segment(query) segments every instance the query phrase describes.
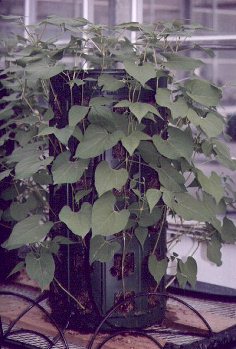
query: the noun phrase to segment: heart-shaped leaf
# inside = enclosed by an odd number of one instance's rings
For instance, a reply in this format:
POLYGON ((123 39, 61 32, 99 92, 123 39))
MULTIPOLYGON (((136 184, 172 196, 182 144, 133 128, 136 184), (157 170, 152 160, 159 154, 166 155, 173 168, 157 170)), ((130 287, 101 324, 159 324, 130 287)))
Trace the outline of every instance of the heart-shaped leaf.
POLYGON ((100 196, 106 192, 109 191, 114 188, 118 190, 119 190, 126 184, 128 177, 128 173, 126 169, 115 170, 109 167, 109 164, 105 161, 101 161, 103 162, 100 162, 96 169, 95 174, 95 186, 97 191, 99 195, 100 196))
POLYGON ((73 105, 69 111, 69 126, 72 127, 76 126, 80 121, 84 119, 84 117, 88 114, 89 108, 89 107, 82 106, 78 105, 73 105))
POLYGON ((129 61, 124 61, 124 66, 127 73, 138 81, 144 86, 146 82, 152 78, 155 78, 156 76, 156 71, 153 65, 149 63, 142 63, 144 64, 139 66, 129 61))
POLYGON ((148 189, 146 192, 146 196, 147 200, 150 210, 151 213, 154 207, 158 202, 160 199, 162 195, 161 191, 157 189, 148 189))
POLYGON ((90 263, 91 265, 94 261, 98 261, 104 263, 108 262, 111 260, 115 253, 119 251, 121 247, 119 243, 115 241, 110 241, 105 239, 103 236, 97 235, 92 238, 90 242, 90 247, 89 251, 90 255, 90 263))
POLYGON ((150 274, 151 274, 154 278, 158 285, 165 274, 167 269, 168 263, 167 257, 161 260, 157 260, 156 256, 152 255, 150 255, 148 261, 148 266, 150 274))
POLYGON ((126 208, 120 211, 115 211, 114 207, 116 200, 114 196, 110 191, 104 194, 94 203, 92 211, 92 231, 93 235, 97 235, 108 236, 117 233, 121 231, 126 227, 130 213, 126 208))

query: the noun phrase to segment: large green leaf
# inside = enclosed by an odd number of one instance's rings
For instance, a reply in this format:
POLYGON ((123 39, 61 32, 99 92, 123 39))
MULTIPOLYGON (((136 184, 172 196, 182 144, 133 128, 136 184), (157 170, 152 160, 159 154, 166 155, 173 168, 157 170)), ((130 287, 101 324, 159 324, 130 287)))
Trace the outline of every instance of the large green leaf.
POLYGON ((117 79, 110 75, 106 74, 103 74, 99 76, 98 81, 98 86, 103 88, 102 89, 102 90, 107 91, 116 91, 121 88, 125 86, 124 82, 121 80, 117 79))
POLYGON ((140 123, 141 121, 149 112, 159 116, 160 115, 156 108, 150 104, 146 103, 138 102, 136 102, 129 105, 129 107, 130 111, 133 113, 140 123))
POLYGON ((158 223, 162 217, 163 210, 161 209, 163 208, 154 207, 154 208, 151 213, 149 211, 147 207, 145 205, 144 208, 140 213, 138 221, 139 226, 142 227, 148 227, 158 223))
POLYGON ((154 164, 158 162, 160 155, 157 151, 156 147, 152 144, 154 143, 150 141, 141 141, 138 147, 138 149, 143 160, 147 163, 154 163, 154 164))
POLYGON ((222 186, 222 182, 221 177, 217 175, 214 171, 212 172, 210 177, 205 176, 202 172, 203 171, 198 170, 197 174, 198 180, 199 181, 201 185, 203 190, 208 193, 214 197, 217 203, 221 202, 220 201, 224 196, 224 187, 222 186))
POLYGON ((156 76, 156 71, 153 65, 149 63, 143 63, 143 65, 139 66, 132 62, 128 61, 124 61, 124 66, 127 73, 138 81, 144 86, 146 82, 152 78, 155 78, 156 76))
POLYGON ((220 99, 222 95, 222 91, 218 88, 207 81, 198 79, 191 79, 193 80, 188 80, 185 84, 186 91, 187 95, 193 99, 195 101, 203 105, 208 107, 215 106, 218 104, 220 99))
POLYGON ((208 137, 216 137, 220 135, 223 131, 224 129, 225 123, 221 116, 220 115, 216 113, 210 112, 203 118, 199 118, 199 125, 201 129, 205 132, 208 137))
POLYGON ((15 225, 11 234, 8 240, 4 243, 4 247, 9 250, 13 249, 18 248, 25 245, 38 242, 44 238, 48 233, 52 227, 54 223, 50 222, 43 223, 41 215, 33 215, 19 222, 15 225))
POLYGON ((187 129, 183 131, 177 128, 171 127, 168 128, 169 137, 167 140, 163 140, 159 135, 154 135, 153 138, 153 142, 157 149, 159 153, 166 157, 170 159, 178 159, 182 157, 186 158, 187 160, 190 159, 193 152, 193 140, 191 134, 188 129, 187 129))
POLYGON ((26 69, 27 74, 31 77, 35 79, 36 78, 45 79, 49 79, 54 76, 59 74, 60 73, 64 70, 64 65, 50 66, 38 64, 30 64, 26 69))
POLYGON ((56 159, 54 161, 52 166, 52 170, 53 180, 54 184, 70 183, 74 183, 78 181, 81 177, 86 169, 88 168, 88 164, 89 162, 88 160, 84 160, 70 161, 70 159, 71 155, 69 151, 67 151, 58 155, 56 159))
POLYGON ((78 105, 75 105, 71 107, 69 111, 69 126, 73 127, 77 125, 80 121, 84 119, 84 117, 88 114, 89 108, 89 107, 82 106, 78 105))
POLYGON ((188 71, 189 70, 193 70, 199 67, 204 63, 200 60, 185 56, 181 56, 177 54, 173 53, 164 53, 163 55, 167 60, 168 61, 163 63, 167 68, 177 70, 184 70, 188 71))
POLYGON ((161 260, 157 260, 156 256, 152 255, 150 255, 148 261, 148 266, 150 274, 154 277, 154 278, 158 285, 166 273, 168 262, 167 258, 165 258, 161 260))
POLYGON ((116 145, 123 135, 123 132, 119 131, 115 131, 115 132, 111 134, 101 127, 93 125, 89 125, 84 135, 83 139, 78 146, 76 152, 75 156, 84 159, 95 157, 103 153, 104 151, 109 149, 116 145))
POLYGON ((113 257, 115 253, 119 251, 121 247, 119 243, 115 241, 110 241, 105 239, 103 236, 97 235, 92 238, 90 242, 90 247, 89 251, 90 257, 90 263, 91 265, 94 261, 98 261, 104 263, 109 262, 113 257))
POLYGON ((186 220, 196 220, 202 222, 209 222, 212 218, 212 213, 203 202, 198 200, 192 196, 188 193, 176 193, 175 196, 175 201, 173 205, 174 209, 179 216, 186 220))
POLYGON ((149 140, 150 138, 150 136, 140 131, 133 131, 131 134, 121 139, 122 144, 131 156, 132 156, 134 152, 137 148, 142 140, 149 140))
POLYGON ((165 88, 159 88, 156 93, 155 100, 156 98, 156 103, 160 106, 171 108, 171 107, 173 103, 171 100, 171 91, 169 89, 165 88))
POLYGON ((128 222, 130 212, 126 209, 119 211, 115 211, 114 207, 116 200, 114 195, 110 192, 104 194, 94 203, 92 211, 92 231, 93 235, 99 235, 108 236, 119 232, 123 230, 126 226, 128 222))
POLYGON ((162 195, 161 191, 157 189, 148 189, 146 192, 146 196, 147 200, 150 210, 151 213, 154 207, 158 202, 160 199, 162 195))
POLYGON ((106 192, 111 190, 115 188, 115 189, 119 190, 126 184, 128 177, 128 173, 126 169, 121 169, 117 170, 110 168, 109 164, 105 161, 101 161, 98 165, 95 172, 95 186, 99 196, 100 196, 106 192))
POLYGON ((38 255, 33 252, 29 252, 26 256, 25 260, 26 264, 26 271, 30 278, 37 282, 41 289, 43 290, 48 287, 51 282, 53 279, 55 271, 55 265, 53 257, 51 253, 46 249, 41 248, 40 251, 40 255, 38 255))
POLYGON ((64 206, 61 210, 59 214, 59 218, 62 222, 66 224, 69 229, 76 235, 83 237, 88 233, 91 228, 91 220, 92 208, 90 204, 88 203, 83 203, 79 212, 73 212, 70 208, 69 206, 64 206))

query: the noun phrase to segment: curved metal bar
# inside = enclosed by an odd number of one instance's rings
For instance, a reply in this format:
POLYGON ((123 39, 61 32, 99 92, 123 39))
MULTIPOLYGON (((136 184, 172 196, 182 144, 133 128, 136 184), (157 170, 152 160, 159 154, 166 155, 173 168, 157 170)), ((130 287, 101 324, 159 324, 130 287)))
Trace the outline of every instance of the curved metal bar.
MULTIPOLYGON (((5 331, 4 336, 7 337, 9 333, 10 333, 12 329, 19 320, 28 312, 36 305, 32 302, 29 306, 25 308, 26 309, 22 311, 10 324, 7 330, 5 331)), ((35 303, 38 304, 45 298, 45 293, 41 294, 35 299, 34 300, 35 303)))
MULTIPOLYGON (((13 296, 24 299, 26 301, 31 303, 42 311, 47 317, 57 330, 58 331, 66 349, 69 349, 69 347, 66 339, 63 333, 59 327, 56 322, 51 316, 46 309, 45 309, 39 304, 30 298, 24 295, 19 294, 14 292, 8 291, 0 291, 0 296, 3 295, 8 295, 13 296)), ((5 338, 5 334, 4 332, 4 336, 5 338)))
POLYGON ((108 336, 98 345, 96 349, 101 349, 107 342, 113 338, 126 333, 128 334, 132 334, 148 338, 151 341, 155 344, 158 348, 163 349, 163 346, 154 338, 150 335, 140 330, 141 331, 135 330, 130 330, 126 329, 128 330, 122 330, 112 334, 108 336))
POLYGON ((175 296, 173 296, 167 293, 149 292, 147 293, 141 293, 130 296, 121 302, 120 302, 115 305, 108 311, 103 319, 98 326, 96 330, 90 340, 88 344, 87 349, 92 349, 93 344, 101 328, 108 319, 121 305, 125 304, 128 300, 132 300, 137 298, 144 297, 155 296, 169 298, 174 300, 182 304, 188 308, 197 315, 207 328, 210 336, 214 335, 213 334, 211 327, 204 317, 194 308, 186 302, 182 300, 175 296))
POLYGON ((3 337, 8 338, 13 335, 20 334, 28 333, 30 334, 37 335, 37 336, 42 338, 52 346, 54 345, 53 341, 51 340, 45 335, 36 331, 24 329, 19 329, 21 330, 17 330, 11 331, 11 332, 7 334, 8 335, 3 337))

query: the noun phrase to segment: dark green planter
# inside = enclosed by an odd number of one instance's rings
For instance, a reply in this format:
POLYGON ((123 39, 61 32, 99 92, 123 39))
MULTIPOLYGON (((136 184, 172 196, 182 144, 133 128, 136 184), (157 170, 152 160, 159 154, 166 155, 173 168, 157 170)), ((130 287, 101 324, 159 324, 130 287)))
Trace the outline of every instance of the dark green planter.
MULTIPOLYGON (((155 282, 148 270, 147 262, 150 251, 154 246, 159 233, 161 234, 156 252, 158 260, 164 258, 166 251, 166 243, 165 236, 166 226, 162 227, 162 233, 158 225, 150 227, 148 237, 143 248, 134 235, 126 244, 125 269, 123 273, 124 279, 122 280, 121 264, 122 252, 116 253, 112 261, 108 263, 95 262, 91 267, 89 261, 89 252, 90 236, 86 237, 84 244, 67 229, 65 224, 57 225, 56 234, 67 236, 74 240, 76 244, 62 247, 56 260, 56 277, 63 287, 69 291, 78 301, 83 303, 86 309, 82 311, 73 299, 55 283, 51 287, 50 303, 52 308, 52 314, 56 320, 65 325, 69 321, 70 328, 86 331, 94 330, 108 310, 123 299, 141 292, 150 292, 155 290, 155 282), (123 291, 125 286, 125 295, 123 291)), ((162 322, 165 310, 165 299, 153 296, 139 298, 126 303, 111 316, 102 330, 112 330, 116 327, 138 328, 162 322)), ((71 106, 71 100, 76 104, 81 104, 81 87, 74 86, 71 92, 65 76, 60 74, 52 79, 51 104, 55 117, 51 122, 51 126, 64 127, 68 121, 68 111, 71 106)), ((50 191, 50 205, 57 216, 64 205, 71 205, 72 191, 71 185, 61 185, 57 192, 52 185, 50 191)), ((92 96, 108 95, 97 88, 93 80, 100 75, 100 70, 94 70, 77 76, 81 78, 85 76, 89 79, 83 87, 83 95, 87 104, 92 96)), ((119 159, 113 151, 94 160, 89 169, 87 179, 91 181, 95 166, 102 159, 107 159, 113 166, 119 159)), ((155 103, 156 80, 152 79, 148 83, 153 90, 142 90, 139 100, 143 102, 155 103)), ((153 188, 153 179, 157 176, 153 169, 148 169, 144 166, 139 166, 140 176, 148 177, 148 182, 153 188)), ((164 121, 149 127, 148 121, 146 127, 150 135, 159 133, 165 125, 164 121)), ((127 99, 127 89, 123 88, 112 94, 118 100, 127 99)), ((112 71, 104 71, 102 72, 116 76, 123 77, 125 73, 122 69, 112 71)), ((54 145, 50 147, 50 153, 56 156, 60 151, 54 138, 54 145)), ((72 137, 69 144, 71 152, 75 151, 78 142, 72 137)), ((166 78, 159 78, 159 88, 166 86, 166 78)), ((158 288, 159 292, 164 292, 164 280, 162 280, 158 288)), ((161 107, 160 111, 165 119, 165 109, 161 107)), ((77 189, 81 182, 72 186, 77 189)), ((53 214, 50 219, 58 220, 53 214)), ((159 183, 155 182, 157 188, 159 183)))

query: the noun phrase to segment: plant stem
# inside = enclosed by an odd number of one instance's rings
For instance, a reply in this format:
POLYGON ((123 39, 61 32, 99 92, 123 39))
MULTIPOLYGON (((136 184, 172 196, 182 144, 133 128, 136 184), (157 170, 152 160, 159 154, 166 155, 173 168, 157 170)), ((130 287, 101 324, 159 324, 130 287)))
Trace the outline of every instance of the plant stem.
POLYGON ((82 310, 85 310, 86 308, 72 295, 68 290, 64 288, 60 282, 59 282, 55 276, 54 275, 54 280, 63 291, 77 303, 82 310))

